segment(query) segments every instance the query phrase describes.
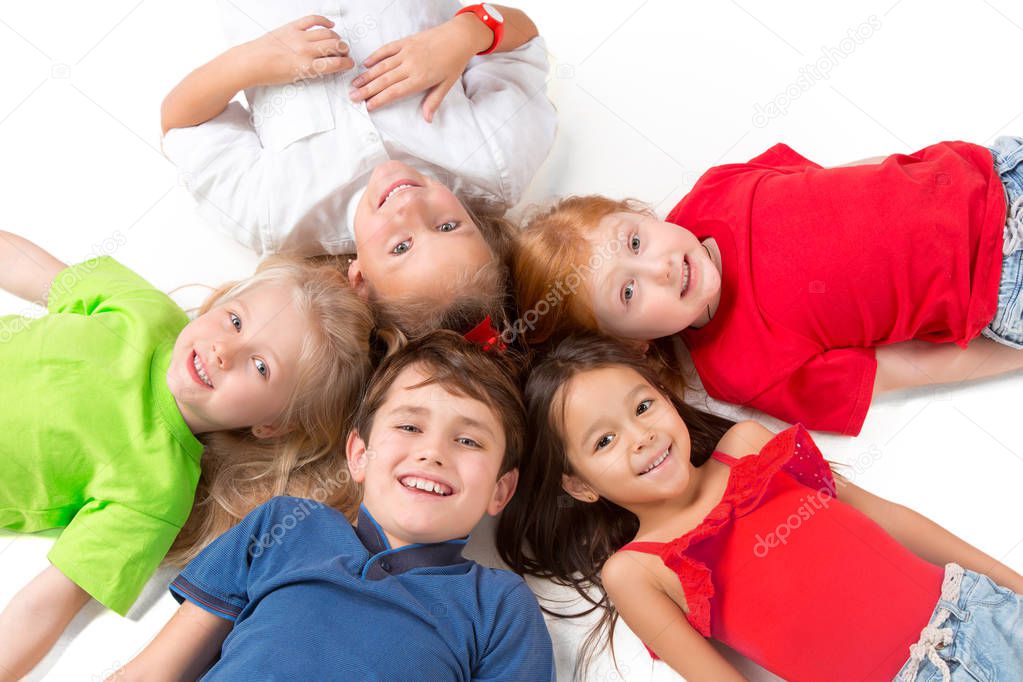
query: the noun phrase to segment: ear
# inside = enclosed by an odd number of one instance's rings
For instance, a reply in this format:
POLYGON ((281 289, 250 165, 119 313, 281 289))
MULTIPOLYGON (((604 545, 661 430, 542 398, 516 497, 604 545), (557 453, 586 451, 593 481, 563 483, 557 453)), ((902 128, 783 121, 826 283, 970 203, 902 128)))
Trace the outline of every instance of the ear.
POLYGON ((487 513, 492 516, 496 516, 508 503, 516 491, 519 476, 519 472, 517 468, 507 472, 498 479, 493 496, 487 508, 487 513))
POLYGON ((586 483, 576 476, 568 474, 562 474, 562 488, 571 496, 577 500, 588 503, 596 502, 600 496, 590 485, 586 483))
POLYGON ((358 257, 351 261, 349 266, 347 275, 350 286, 361 296, 365 298, 367 294, 366 283, 358 257))
POLYGON ((349 434, 346 443, 346 459, 348 468, 354 481, 361 484, 365 478, 365 468, 368 457, 366 444, 360 436, 356 429, 352 429, 349 434))
POLYGON ((286 431, 282 427, 267 424, 252 426, 251 431, 254 436, 259 439, 266 439, 280 435, 286 431))

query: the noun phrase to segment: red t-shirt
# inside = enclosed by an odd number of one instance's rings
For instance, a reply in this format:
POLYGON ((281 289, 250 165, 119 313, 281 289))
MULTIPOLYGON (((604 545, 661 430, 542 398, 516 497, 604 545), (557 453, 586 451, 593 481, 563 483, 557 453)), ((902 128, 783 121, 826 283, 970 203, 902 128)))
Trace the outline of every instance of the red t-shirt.
POLYGON ((777 435, 758 452, 738 459, 714 452, 714 458, 732 467, 722 499, 697 527, 670 542, 631 542, 621 549, 655 554, 678 575, 688 608, 687 620, 700 634, 719 640, 786 680, 892 680, 909 656, 909 646, 918 640, 940 596, 943 570, 915 555, 869 517, 843 501, 830 469, 805 429, 797 426, 777 435))
POLYGON ((1001 267, 1002 234, 1006 210, 1003 187, 987 148, 963 142, 942 142, 909 155, 892 155, 879 164, 825 169, 780 143, 746 163, 710 168, 666 218, 691 230, 699 238, 715 237, 722 256, 722 295, 714 320, 701 328, 681 332, 709 395, 731 403, 749 405, 793 423, 799 421, 812 428, 854 435, 859 432, 871 400, 876 369, 874 346, 914 339, 967 345, 995 315, 1001 267))

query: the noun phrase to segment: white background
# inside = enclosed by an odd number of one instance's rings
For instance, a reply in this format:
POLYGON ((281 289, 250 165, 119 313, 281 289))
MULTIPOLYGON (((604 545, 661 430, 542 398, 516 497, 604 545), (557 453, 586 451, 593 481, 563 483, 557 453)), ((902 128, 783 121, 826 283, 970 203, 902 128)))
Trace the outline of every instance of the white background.
MULTIPOLYGON (((944 138, 989 143, 1000 134, 1023 134, 1019 46, 1023 40, 1023 8, 1007 0, 753 3, 658 0, 612 2, 521 2, 546 37, 552 65, 549 93, 561 113, 558 138, 527 199, 537 203, 553 194, 598 192, 644 199, 664 214, 710 164, 745 160, 780 140, 826 166, 885 153, 908 152, 944 138), (772 101, 785 111, 767 119, 753 116, 772 101)), ((109 250, 103 240, 124 236, 113 255, 166 291, 188 283, 213 284, 250 273, 256 257, 199 222, 173 168, 160 154, 159 106, 163 96, 185 73, 223 49, 215 4, 195 1, 135 0, 20 2, 0 5, 0 228, 27 235, 69 263, 109 250)), ((826 457, 856 464, 856 481, 870 490, 919 510, 995 557, 1023 572, 1023 436, 1020 429, 1023 376, 904 394, 877 401, 859 438, 820 437, 826 457)), ((170 572, 156 576, 128 620, 90 605, 32 677, 36 679, 100 679, 131 658, 167 620, 175 605, 164 591, 170 572)), ((52 537, 22 537, 0 534, 0 606, 43 566, 52 537)), ((623 633, 619 659, 625 679, 678 679, 623 633)), ((579 627, 551 622, 563 677, 567 678, 579 627)), ((29 306, 2 295, 0 313, 25 313, 29 306)), ((621 679, 603 659, 595 667, 592 679, 621 679)), ((178 297, 195 304, 204 292, 190 288, 178 297)), ((482 531, 474 542, 477 555, 487 554, 482 531)), ((834 586, 869 591, 869 585, 834 586)))

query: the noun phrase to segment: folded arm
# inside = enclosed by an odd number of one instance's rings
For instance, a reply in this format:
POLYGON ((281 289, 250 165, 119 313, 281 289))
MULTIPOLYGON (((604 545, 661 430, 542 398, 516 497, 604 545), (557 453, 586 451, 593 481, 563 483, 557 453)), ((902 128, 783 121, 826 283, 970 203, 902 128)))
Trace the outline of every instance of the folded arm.
MULTIPOLYGON (((430 122, 448 91, 461 77, 472 57, 491 47, 495 34, 476 16, 469 13, 461 13, 440 25, 387 44, 374 51, 362 64, 368 69, 353 80, 353 89, 350 95, 353 102, 365 101, 368 109, 372 110, 401 99, 427 91, 422 106, 423 119, 430 122)), ((519 48, 538 35, 538 30, 530 18, 521 10, 495 5, 504 18, 504 36, 494 52, 507 52, 519 48)))
POLYGON ((171 129, 198 125, 219 115, 239 91, 252 86, 282 84, 325 75, 352 68, 353 62, 348 56, 348 47, 331 28, 334 22, 321 16, 311 15, 286 24, 254 40, 234 47, 189 74, 166 97, 161 108, 162 129, 164 133, 171 129))

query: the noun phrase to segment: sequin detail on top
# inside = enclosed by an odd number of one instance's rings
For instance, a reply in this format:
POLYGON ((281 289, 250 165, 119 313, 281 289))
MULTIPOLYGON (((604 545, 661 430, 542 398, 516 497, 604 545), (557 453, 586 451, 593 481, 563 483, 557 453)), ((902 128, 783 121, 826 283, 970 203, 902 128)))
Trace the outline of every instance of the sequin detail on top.
MULTIPOLYGON (((749 513, 757 507, 767 490, 769 483, 780 471, 788 474, 801 484, 832 497, 837 497, 835 480, 828 464, 803 425, 796 425, 776 435, 758 452, 738 459, 716 451, 713 456, 731 467, 725 490, 720 501, 696 528, 667 543, 635 542, 621 548, 659 555, 665 565, 678 575, 689 609, 686 620, 705 637, 711 637, 710 616, 710 601, 715 593, 710 570, 705 563, 687 555, 691 547, 712 537, 733 520, 749 513)), ((658 658, 651 649, 651 655, 658 658)))

